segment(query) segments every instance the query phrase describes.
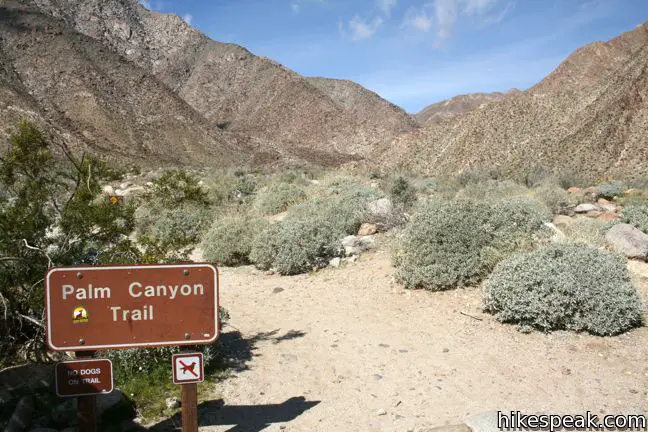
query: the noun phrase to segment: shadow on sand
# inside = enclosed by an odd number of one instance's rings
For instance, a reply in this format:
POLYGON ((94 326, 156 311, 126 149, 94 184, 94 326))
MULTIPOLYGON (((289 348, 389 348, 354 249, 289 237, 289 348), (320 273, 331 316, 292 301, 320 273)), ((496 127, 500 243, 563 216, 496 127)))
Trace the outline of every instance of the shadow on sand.
MULTIPOLYGON (((261 431, 274 423, 283 423, 291 421, 320 403, 320 401, 307 401, 303 396, 291 398, 279 404, 255 405, 225 405, 222 400, 202 402, 198 407, 198 420, 199 426, 232 425, 226 432, 256 432, 261 431)), ((181 419, 179 414, 148 428, 152 432, 164 432, 181 430, 181 419)))

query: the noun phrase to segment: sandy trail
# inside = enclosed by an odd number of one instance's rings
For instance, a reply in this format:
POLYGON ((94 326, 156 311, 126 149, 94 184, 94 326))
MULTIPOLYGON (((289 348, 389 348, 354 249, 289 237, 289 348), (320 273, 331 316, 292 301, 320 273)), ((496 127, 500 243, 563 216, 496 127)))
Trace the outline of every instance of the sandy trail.
MULTIPOLYGON (((481 310, 479 288, 437 293, 405 290, 394 282, 388 252, 376 251, 345 267, 292 277, 268 276, 250 267, 221 269, 221 303, 231 312, 231 323, 241 334, 228 329, 222 340, 238 351, 242 368, 220 384, 211 399, 223 399, 201 407, 201 431, 409 431, 422 431, 435 426, 458 423, 467 415, 489 410, 518 410, 526 412, 584 413, 588 410, 600 413, 645 413, 648 378, 648 327, 612 339, 564 332, 522 334, 511 325, 502 325, 481 310)), ((640 286, 644 295, 648 289, 645 279, 640 286)))

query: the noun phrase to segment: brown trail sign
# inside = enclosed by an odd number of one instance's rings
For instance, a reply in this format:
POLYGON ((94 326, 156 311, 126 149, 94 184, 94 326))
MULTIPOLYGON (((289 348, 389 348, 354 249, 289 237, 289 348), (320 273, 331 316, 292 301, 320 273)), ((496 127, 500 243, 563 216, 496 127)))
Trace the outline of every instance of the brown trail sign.
POLYGON ((53 351, 66 351, 120 349, 172 345, 188 345, 209 344, 217 339, 219 330, 218 315, 218 273, 216 267, 210 264, 181 264, 126 266, 63 267, 51 269, 46 276, 47 343, 53 351))
MULTIPOLYGON (((47 344, 53 351, 77 351, 78 357, 92 357, 95 350, 137 348, 177 345, 196 345, 213 343, 219 336, 218 271, 212 264, 187 263, 177 264, 134 266, 123 265, 62 267, 50 269, 45 277, 46 327, 47 344)), ((107 367, 82 369, 79 374, 90 374, 87 379, 78 383, 73 380, 74 370, 71 362, 66 366, 57 367, 57 390, 62 395, 78 395, 78 410, 79 428, 81 432, 96 432, 95 390, 112 391, 112 364, 110 363, 110 390, 100 386, 107 382, 107 367), (89 393, 82 393, 81 384, 98 386, 89 389, 89 393)), ((183 360, 180 382, 185 374, 194 381, 182 386, 183 432, 197 432, 197 390, 196 383, 204 379, 201 353, 195 353, 183 360)), ((110 362, 89 359, 84 362, 110 362)))
POLYGON ((113 377, 112 362, 107 359, 89 359, 85 360, 66 361, 57 363, 55 371, 55 385, 57 395, 63 397, 71 397, 101 394, 107 394, 113 391, 113 377))

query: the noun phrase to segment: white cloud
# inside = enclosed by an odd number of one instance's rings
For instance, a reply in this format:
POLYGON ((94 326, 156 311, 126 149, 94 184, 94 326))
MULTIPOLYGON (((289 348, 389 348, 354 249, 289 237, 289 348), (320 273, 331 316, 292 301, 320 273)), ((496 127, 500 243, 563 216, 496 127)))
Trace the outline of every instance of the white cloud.
POLYGON ((192 14, 186 13, 188 14, 183 15, 182 19, 186 22, 187 22, 190 26, 193 18, 192 14))
POLYGON ((494 7, 498 0, 463 0, 463 8, 464 12, 470 15, 477 15, 482 14, 488 11, 494 7))
POLYGON ((385 15, 389 17, 391 15, 391 11, 397 6, 398 0, 375 0, 378 7, 385 15))
POLYGON ((357 41, 371 39, 384 22, 383 18, 377 17, 370 21, 365 20, 356 15, 349 22, 349 28, 351 32, 351 36, 352 40, 357 41))
POLYGON ((414 8, 410 8, 406 13, 402 27, 411 27, 418 30, 425 32, 429 31, 432 27, 433 24, 432 19, 427 11, 427 8, 422 8, 420 11, 414 8))
POLYGON ((293 13, 298 13, 300 9, 300 4, 297 2, 293 2, 292 4, 291 2, 291 6, 293 13))
POLYGON ((434 4, 435 15, 438 26, 437 36, 442 40, 451 36, 458 14, 458 0, 436 0, 434 4))

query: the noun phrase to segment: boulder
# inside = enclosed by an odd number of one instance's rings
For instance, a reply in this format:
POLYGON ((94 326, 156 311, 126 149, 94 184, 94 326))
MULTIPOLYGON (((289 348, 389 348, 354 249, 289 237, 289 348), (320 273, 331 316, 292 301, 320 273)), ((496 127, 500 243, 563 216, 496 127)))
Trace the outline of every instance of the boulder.
POLYGON ((616 212, 618 211, 618 207, 614 204, 611 203, 607 204, 600 204, 599 207, 606 212, 616 212))
POLYGON ((341 243, 345 251, 345 256, 359 255, 362 252, 375 247, 375 241, 372 236, 355 236, 351 235, 344 238, 341 243))
POLYGON ((145 190, 145 188, 141 186, 133 186, 122 190, 122 195, 125 196, 132 195, 130 194, 144 192, 145 190))
POLYGON ((167 408, 167 409, 174 410, 180 407, 180 400, 176 397, 170 397, 165 399, 165 404, 167 408))
POLYGON ((366 236, 376 234, 378 230, 377 224, 363 223, 360 228, 358 232, 358 236, 366 236))
POLYGON ((583 194, 583 190, 581 188, 575 187, 571 187, 567 189, 567 192, 571 194, 583 194))
POLYGON ((592 211, 585 213, 585 215, 586 217, 594 219, 597 218, 603 214, 601 211, 592 211))
MULTIPOLYGON (((498 411, 489 411, 473 415, 472 415, 463 419, 464 424, 468 426, 473 432, 496 432, 501 431, 498 424, 498 411)), ((508 411, 502 410, 504 412, 508 411)))
POLYGON ((618 224, 609 229, 605 236, 607 242, 613 250, 624 255, 629 258, 638 259, 645 259, 648 255, 648 235, 631 225, 627 224, 618 224))
POLYGON ((585 204, 581 204, 574 208, 574 212, 579 213, 586 213, 599 210, 599 207, 593 204, 587 203, 583 203, 585 204))
POLYGON ((339 257, 335 257, 329 261, 329 266, 336 268, 337 268, 340 266, 341 262, 341 258, 339 257))
POLYGON ((643 193, 642 192, 640 189, 632 188, 627 190, 624 193, 625 196, 639 196, 643 193))
POLYGON ((563 229, 569 226, 573 223, 573 218, 569 216, 563 215, 558 215, 554 217, 553 221, 553 225, 558 228, 563 229))
POLYGON ((613 221, 619 219, 619 215, 615 213, 607 212, 609 213, 604 213, 597 217, 598 220, 607 221, 605 222, 613 221))
POLYGON ((554 234, 553 235, 551 239, 553 242, 562 243, 567 241, 567 238, 565 234, 560 230, 552 223, 544 222, 544 225, 548 228, 552 230, 554 234))
MULTIPOLYGON (((136 414, 134 405, 120 390, 114 390, 110 393, 105 395, 99 395, 96 397, 97 409, 97 416, 100 423, 113 423, 134 418, 136 414)), ((77 425, 77 398, 66 400, 55 407, 52 412, 52 418, 58 424, 73 425, 77 425)))
POLYGON ((106 185, 102 187, 102 192, 107 195, 114 195, 115 193, 115 191, 113 187, 109 185, 106 185))
POLYGON ((602 205, 611 204, 609 203, 611 202, 604 198, 600 198, 597 200, 597 204, 602 205))
POLYGON ((367 210, 369 214, 371 221, 383 221, 389 219, 392 214, 393 210, 393 206, 391 201, 387 198, 382 198, 375 201, 371 202, 367 205, 367 210))

